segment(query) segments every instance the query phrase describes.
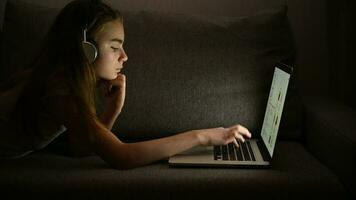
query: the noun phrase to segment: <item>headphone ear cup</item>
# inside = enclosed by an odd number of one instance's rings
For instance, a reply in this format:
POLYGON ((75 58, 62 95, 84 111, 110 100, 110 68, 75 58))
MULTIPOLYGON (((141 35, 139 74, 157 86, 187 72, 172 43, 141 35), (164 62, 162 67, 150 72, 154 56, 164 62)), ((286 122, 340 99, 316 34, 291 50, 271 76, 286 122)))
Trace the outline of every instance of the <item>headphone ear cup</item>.
POLYGON ((86 57, 90 63, 92 63, 96 60, 98 53, 98 51, 96 47, 93 43, 87 41, 83 41, 82 44, 83 50, 86 57))

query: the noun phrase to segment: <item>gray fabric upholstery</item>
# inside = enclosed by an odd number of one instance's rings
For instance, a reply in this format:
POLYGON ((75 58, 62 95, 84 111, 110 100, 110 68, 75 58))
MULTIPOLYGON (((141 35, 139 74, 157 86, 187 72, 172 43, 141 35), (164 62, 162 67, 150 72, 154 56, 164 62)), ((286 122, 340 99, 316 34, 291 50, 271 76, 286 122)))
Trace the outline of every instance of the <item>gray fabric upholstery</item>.
MULTIPOLYGON (((138 8, 142 5, 146 5, 146 11, 123 9, 126 37, 124 46, 130 56, 123 71, 127 77, 127 94, 124 108, 116 123, 113 131, 122 139, 138 140, 166 136, 190 129, 206 128, 218 126, 228 126, 237 123, 245 124, 256 135, 261 126, 273 69, 273 63, 282 59, 293 63, 294 49, 293 38, 285 15, 288 10, 278 1, 229 1, 240 5, 250 5, 238 9, 228 8, 229 14, 236 10, 236 17, 201 15, 211 11, 205 5, 203 11, 194 15, 159 11, 159 4, 150 4, 142 0, 131 4, 138 8)), ((233 197, 242 197, 271 199, 334 198, 342 199, 345 194, 344 185, 350 168, 341 173, 342 168, 335 168, 334 164, 337 160, 330 161, 325 158, 327 145, 320 143, 319 138, 322 132, 330 127, 328 123, 333 121, 323 115, 331 115, 322 108, 317 108, 305 117, 304 108, 297 89, 294 77, 292 75, 278 138, 294 142, 283 141, 277 144, 272 168, 263 170, 245 169, 223 169, 169 168, 166 160, 132 170, 122 171, 113 169, 97 156, 82 158, 65 157, 66 143, 59 143, 59 154, 55 154, 49 147, 21 159, 0 161, 0 193, 6 198, 26 197, 63 199, 64 197, 97 199, 106 197, 111 199, 124 198, 191 199, 203 196, 210 199, 233 197), (300 138, 307 138, 308 153, 300 138), (307 131, 302 129, 304 120, 308 120, 307 131), (318 160, 310 152, 315 153, 318 160)), ((19 68, 26 68, 54 18, 65 1, 42 1, 39 5, 17 0, 8 0, 1 41, 0 70, 0 81, 19 68)), ((167 10, 174 11, 174 6, 181 11, 185 11, 184 6, 177 1, 165 1, 167 10)), ((223 15, 222 11, 214 7, 216 2, 209 1, 212 6, 211 13, 223 15)), ((130 7, 129 1, 114 1, 114 6, 124 5, 130 7)), ((342 136, 337 139, 348 144, 343 147, 354 149, 342 136)), ((189 0, 198 11, 200 6, 189 0)), ((355 159, 351 155, 347 155, 347 159, 355 159)), ((346 127, 342 132, 348 132, 346 127)))
POLYGON ((117 122, 114 130, 123 136, 139 137, 143 136, 160 137, 169 135, 189 129, 197 129, 205 127, 228 126, 238 123, 246 125, 254 134, 258 135, 262 123, 273 71, 273 66, 276 61, 289 59, 294 53, 292 40, 286 19, 286 9, 283 7, 279 9, 268 10, 253 16, 237 18, 215 18, 213 22, 198 16, 193 17, 184 15, 152 12, 127 13, 125 22, 126 42, 125 46, 129 59, 123 71, 127 76, 127 99, 125 107, 117 122))
POLYGON ((356 174, 356 111, 338 102, 336 102, 327 97, 323 98, 313 98, 309 97, 307 103, 305 104, 306 108, 306 139, 306 148, 322 162, 332 169, 341 179, 349 190, 352 191, 354 196, 356 196, 354 189, 356 186, 354 178, 356 174))
POLYGON ((96 156, 84 158, 72 158, 45 152, 38 152, 19 160, 14 160, 0 163, 0 192, 14 198, 20 196, 52 199, 75 198, 79 197, 93 199, 138 199, 143 197, 147 199, 199 199, 203 197, 209 199, 220 199, 229 197, 255 199, 259 198, 268 199, 310 199, 314 197, 329 199, 336 197, 342 199, 343 195, 343 189, 336 176, 332 174, 330 170, 323 166, 298 143, 294 142, 282 142, 278 144, 273 167, 269 169, 239 169, 189 168, 171 168, 167 165, 167 161, 162 161, 149 165, 134 169, 123 171, 112 169, 102 160, 96 156))
MULTIPOLYGON (((261 127, 273 71, 273 64, 280 60, 292 60, 294 55, 294 47, 293 40, 286 14, 288 9, 284 5, 259 11, 250 16, 240 17, 214 17, 202 15, 188 15, 175 13, 146 11, 130 12, 124 10, 126 39, 125 46, 129 59, 123 71, 127 77, 127 96, 123 111, 114 127, 113 131, 122 137, 135 138, 154 138, 166 136, 192 129, 221 126, 229 126, 239 123, 243 124, 250 129, 252 133, 258 135, 261 127)), ((7 5, 4 34, 3 52, 0 59, 2 63, 1 74, 6 77, 17 69, 26 68, 40 46, 42 39, 58 12, 59 8, 49 8, 18 1, 9 1, 7 5)), ((281 125, 281 139, 300 139, 300 133, 301 111, 293 77, 288 95, 281 125)))

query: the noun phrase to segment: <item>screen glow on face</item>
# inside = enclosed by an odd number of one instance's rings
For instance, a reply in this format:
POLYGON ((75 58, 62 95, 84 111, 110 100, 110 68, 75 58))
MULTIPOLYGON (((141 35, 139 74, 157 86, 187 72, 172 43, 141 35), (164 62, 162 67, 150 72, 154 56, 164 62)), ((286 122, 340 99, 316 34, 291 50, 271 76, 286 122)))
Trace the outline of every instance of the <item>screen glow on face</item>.
POLYGON ((290 76, 291 75, 276 67, 274 73, 271 87, 265 114, 262 128, 261 133, 262 139, 264 143, 267 148, 270 155, 272 157, 274 149, 278 131, 284 104, 288 86, 290 76))

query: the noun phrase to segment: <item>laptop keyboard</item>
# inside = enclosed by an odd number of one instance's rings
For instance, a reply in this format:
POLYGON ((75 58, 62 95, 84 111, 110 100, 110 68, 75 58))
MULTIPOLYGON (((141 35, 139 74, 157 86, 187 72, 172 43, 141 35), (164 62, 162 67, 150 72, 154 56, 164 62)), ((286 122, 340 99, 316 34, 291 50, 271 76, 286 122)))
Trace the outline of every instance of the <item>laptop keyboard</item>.
POLYGON ((246 161, 255 161, 255 157, 251 147, 250 141, 246 141, 243 143, 239 141, 238 140, 239 147, 236 147, 234 143, 230 143, 226 145, 214 146, 214 160, 230 160, 235 161, 233 160, 246 161))

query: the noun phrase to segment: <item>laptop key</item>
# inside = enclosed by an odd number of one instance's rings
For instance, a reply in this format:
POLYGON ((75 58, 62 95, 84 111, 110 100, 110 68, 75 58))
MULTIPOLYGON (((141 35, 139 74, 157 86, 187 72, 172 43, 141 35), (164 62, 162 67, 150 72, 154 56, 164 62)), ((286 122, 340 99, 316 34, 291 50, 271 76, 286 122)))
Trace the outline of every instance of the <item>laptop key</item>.
POLYGON ((238 146, 240 147, 238 147, 234 145, 235 150, 236 152, 237 160, 242 161, 243 159, 242 153, 241 150, 241 145, 238 146))
POLYGON ((222 148, 222 154, 223 160, 228 160, 228 152, 227 145, 223 145, 222 148))
POLYGON ((254 154, 252 150, 251 145, 249 141, 245 142, 247 143, 247 146, 249 150, 251 157, 253 161, 256 161, 255 158, 254 154))
POLYGON ((247 148, 246 143, 240 143, 242 148, 243 153, 245 160, 246 160, 250 161, 251 159, 247 148))
POLYGON ((229 155, 230 160, 236 160, 235 152, 234 149, 233 145, 235 145, 233 143, 229 143, 228 145, 229 155))
POLYGON ((214 160, 221 160, 221 155, 222 157, 221 152, 221 146, 214 146, 214 160))

